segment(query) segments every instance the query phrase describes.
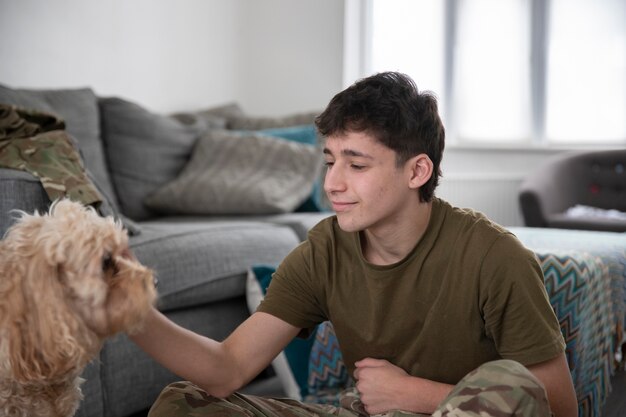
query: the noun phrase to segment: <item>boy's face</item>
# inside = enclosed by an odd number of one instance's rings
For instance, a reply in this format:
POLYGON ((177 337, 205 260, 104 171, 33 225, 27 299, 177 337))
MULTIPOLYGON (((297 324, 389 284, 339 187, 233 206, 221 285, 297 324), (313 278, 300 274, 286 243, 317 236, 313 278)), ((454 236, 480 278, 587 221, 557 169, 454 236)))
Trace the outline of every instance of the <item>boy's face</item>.
POLYGON ((327 168, 324 185, 325 191, 337 216, 339 225, 344 231, 353 232, 368 229, 372 231, 391 231, 400 224, 403 224, 404 214, 411 215, 414 202, 419 202, 418 190, 409 186, 409 179, 411 178, 410 159, 404 166, 396 167, 396 152, 383 145, 367 133, 355 132, 348 132, 343 136, 329 136, 326 140, 324 151, 327 168))

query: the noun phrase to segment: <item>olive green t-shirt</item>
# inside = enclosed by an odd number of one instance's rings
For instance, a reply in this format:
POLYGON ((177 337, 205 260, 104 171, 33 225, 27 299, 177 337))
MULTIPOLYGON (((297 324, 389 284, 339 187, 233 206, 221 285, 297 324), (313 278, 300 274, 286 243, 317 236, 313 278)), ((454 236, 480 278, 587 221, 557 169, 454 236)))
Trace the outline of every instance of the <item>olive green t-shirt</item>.
POLYGON ((299 328, 308 329, 325 320, 332 321, 349 373, 353 374, 355 361, 368 357, 388 360, 412 375, 454 385, 470 371, 488 361, 503 358, 512 359, 528 365, 554 358, 564 351, 565 344, 545 290, 542 273, 534 254, 523 246, 512 234, 474 211, 455 208, 440 199, 434 199, 430 221, 424 235, 409 254, 397 263, 383 266, 371 264, 364 259, 358 234, 341 231, 335 216, 322 221, 309 232, 307 239, 286 257, 274 275, 264 300, 257 310, 271 314, 299 328))

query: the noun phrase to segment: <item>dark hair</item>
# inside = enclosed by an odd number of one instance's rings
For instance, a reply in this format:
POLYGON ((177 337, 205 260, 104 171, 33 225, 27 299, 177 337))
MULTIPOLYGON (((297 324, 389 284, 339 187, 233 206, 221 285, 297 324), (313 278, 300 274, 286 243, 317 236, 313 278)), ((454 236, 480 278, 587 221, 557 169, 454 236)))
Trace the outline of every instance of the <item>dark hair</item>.
POLYGON ((440 167, 445 141, 445 130, 438 113, 437 99, 431 92, 419 92, 413 80, 407 75, 396 72, 382 72, 360 80, 341 92, 335 95, 326 108, 315 120, 316 127, 322 136, 342 135, 350 131, 357 132, 365 132, 373 136, 381 143, 396 152, 396 162, 399 167, 409 159, 422 153, 427 154, 433 163, 433 175, 419 190, 421 201, 427 202, 431 200, 441 175, 440 167))

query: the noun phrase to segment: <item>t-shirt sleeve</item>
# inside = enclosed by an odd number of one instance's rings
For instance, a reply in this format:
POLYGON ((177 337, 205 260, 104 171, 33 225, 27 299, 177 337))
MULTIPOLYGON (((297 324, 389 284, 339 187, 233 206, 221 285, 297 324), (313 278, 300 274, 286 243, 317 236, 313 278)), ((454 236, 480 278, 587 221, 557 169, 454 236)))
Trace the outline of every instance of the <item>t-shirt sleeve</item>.
POLYGON ((554 358, 564 351, 565 345, 556 316, 548 298, 541 269, 533 252, 527 249, 512 235, 502 235, 493 244, 486 255, 481 268, 481 289, 480 303, 483 314, 487 336, 493 340, 497 350, 503 358, 515 360, 527 366, 554 358))
POLYGON ((273 275, 265 297, 258 307, 257 311, 268 313, 304 330, 303 337, 318 324, 327 319, 319 299, 321 283, 318 277, 313 277, 311 271, 311 254, 309 241, 305 241, 293 250, 283 261, 273 275))

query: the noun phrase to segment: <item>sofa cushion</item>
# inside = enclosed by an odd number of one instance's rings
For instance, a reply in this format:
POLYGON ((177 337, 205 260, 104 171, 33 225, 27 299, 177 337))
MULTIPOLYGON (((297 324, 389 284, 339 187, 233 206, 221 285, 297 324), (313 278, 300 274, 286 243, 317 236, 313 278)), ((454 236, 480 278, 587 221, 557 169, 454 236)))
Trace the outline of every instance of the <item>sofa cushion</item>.
POLYGON ((86 381, 80 386, 84 397, 80 404, 78 409, 74 417, 103 417, 107 415, 104 412, 104 401, 102 389, 103 389, 100 377, 103 367, 100 358, 96 358, 88 364, 80 376, 86 381))
POLYGON ((155 114, 136 104, 119 98, 104 98, 99 100, 102 123, 102 135, 114 186, 118 196, 122 213, 135 220, 144 220, 154 216, 143 203, 144 198, 162 185, 174 179, 186 164, 201 127, 193 124, 184 124, 171 117, 155 114))
MULTIPOLYGON (((309 369, 308 359, 315 339, 312 336, 307 338, 294 338, 272 362, 272 366, 281 382, 283 389, 288 397, 294 399, 301 401, 309 394, 307 384, 309 369)), ((272 276, 275 271, 275 266, 271 265, 253 265, 249 270, 246 283, 246 299, 250 313, 254 313, 266 294, 267 288, 271 282, 272 276)))
POLYGON ((254 264, 277 264, 299 243, 299 239, 292 229, 286 226, 241 220, 218 222, 177 222, 171 223, 154 221, 141 223, 142 234, 130 238, 132 250, 140 261, 154 270, 158 279, 159 308, 164 311, 212 302, 244 295, 246 275, 248 267, 254 264))
POLYGON ((330 321, 325 321, 318 326, 315 336, 315 340, 312 346, 308 363, 308 376, 307 385, 308 395, 302 400, 309 402, 339 406, 342 392, 347 388, 354 384, 345 365, 339 343, 332 324, 330 321))
POLYGON ((310 194, 321 167, 322 156, 316 146, 298 143, 264 135, 241 132, 237 133, 221 130, 208 132, 200 138, 193 151, 191 159, 177 178, 156 191, 145 200, 147 206, 157 211, 172 214, 261 214, 290 212, 300 205, 310 194))
POLYGON ((41 212, 50 204, 49 199, 39 180, 29 173, 17 170, 0 168, 0 210, 0 238, 4 235, 7 229, 15 222, 18 217, 18 213, 12 210, 20 210, 31 213, 37 210, 41 212))
POLYGON ((273 117, 257 116, 253 116, 242 114, 237 115, 237 114, 230 116, 228 122, 228 128, 236 130, 257 130, 293 126, 313 124, 315 117, 321 112, 303 112, 299 113, 295 113, 283 116, 273 117))
MULTIPOLYGON (((4 196, 0 200, 0 238, 6 231, 16 220, 19 216, 16 210, 32 213, 36 211, 41 212, 47 211, 51 202, 39 179, 28 172, 17 170, 0 168, 0 195, 4 196)), ((127 231, 132 235, 140 234, 140 226, 119 213, 111 204, 109 200, 105 199, 98 209, 99 213, 103 216, 111 216, 121 221, 127 231)), ((90 172, 86 171, 89 178, 95 185, 96 181, 93 178, 90 172)), ((103 189, 98 188, 99 192, 104 195, 103 189)))
MULTIPOLYGON (((157 363, 124 335, 107 341, 100 355, 100 360, 104 365, 101 372, 103 396, 106 400, 103 417, 125 417, 139 412, 145 416, 145 410, 151 406, 162 389, 167 385, 181 379, 157 363)), ((194 307, 171 311, 166 314, 171 320, 185 328, 217 340, 223 340, 243 321, 249 316, 244 300, 240 297, 194 307)))
MULTIPOLYGON (((332 212, 295 212, 293 213, 287 213, 268 215, 248 215, 243 218, 247 221, 270 223, 288 226, 293 230, 302 242, 307 238, 308 231, 312 229, 317 223, 330 216, 335 214, 332 212)), ((242 220, 242 216, 233 215, 229 216, 212 216, 208 217, 200 216, 170 216, 158 219, 168 223, 180 223, 199 222, 203 223, 212 222, 229 222, 242 220)))
POLYGON ((193 112, 178 112, 171 115, 174 118, 184 124, 197 126, 205 130, 212 129, 226 129, 228 126, 228 122, 231 118, 244 116, 243 111, 237 103, 228 103, 223 105, 213 107, 193 112))
MULTIPOLYGON (((290 126, 287 127, 264 129, 255 132, 262 134, 281 138, 300 143, 312 145, 320 145, 320 143, 317 131, 313 124, 308 125, 290 126)), ((311 195, 298 207, 294 210, 298 212, 318 212, 324 210, 326 206, 324 199, 323 186, 323 182, 325 171, 320 172, 319 178, 315 181, 311 195)))
POLYGON ((91 174, 96 185, 113 206, 117 208, 117 201, 106 165, 104 153, 100 136, 100 120, 97 99, 93 91, 89 88, 75 89, 41 90, 15 89, 0 85, 0 103, 12 104, 26 108, 52 113, 62 118, 66 124, 66 130, 77 142, 86 168, 91 174))
MULTIPOLYGON (((345 366, 339 344, 332 325, 328 320, 319 325, 313 333, 307 339, 297 338, 293 339, 285 348, 271 363, 282 384, 286 395, 291 398, 304 402, 331 404, 338 406, 341 392, 351 384, 351 379, 345 366)), ((256 265, 251 267, 248 276, 246 288, 246 297, 249 310, 254 313, 264 297, 276 268, 271 265, 256 265)))

